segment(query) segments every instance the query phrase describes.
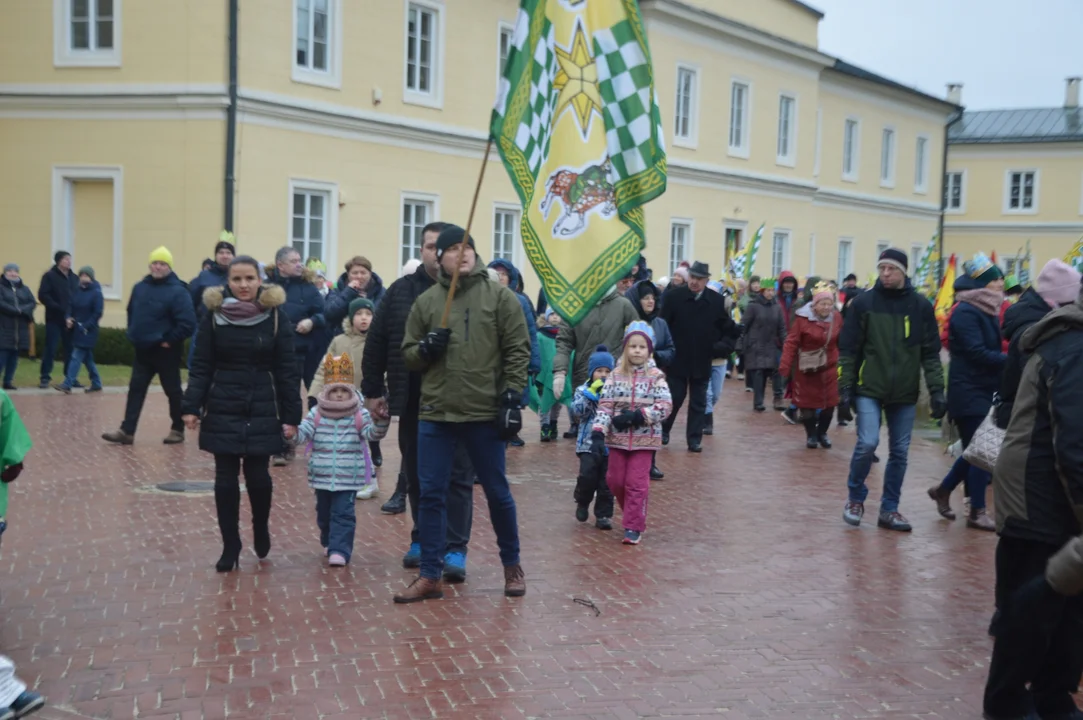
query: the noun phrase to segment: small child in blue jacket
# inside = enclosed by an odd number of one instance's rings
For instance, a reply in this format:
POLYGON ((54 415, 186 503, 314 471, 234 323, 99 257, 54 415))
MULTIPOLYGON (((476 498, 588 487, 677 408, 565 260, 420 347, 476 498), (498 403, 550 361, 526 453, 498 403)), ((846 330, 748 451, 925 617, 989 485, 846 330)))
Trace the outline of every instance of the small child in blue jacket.
POLYGON ((573 499, 577 502, 576 519, 585 523, 589 517, 589 506, 593 500, 597 529, 612 530, 612 518, 614 510, 614 497, 605 481, 609 462, 606 454, 600 457, 591 453, 591 431, 602 387, 614 366, 614 358, 605 345, 599 345, 590 356, 588 362, 588 381, 575 390, 571 407, 573 418, 579 428, 576 445, 576 452, 581 462, 573 499))
POLYGON ((320 531, 321 546, 326 549, 329 566, 340 567, 348 563, 352 554, 356 526, 355 501, 358 491, 375 483, 368 442, 377 442, 385 436, 389 425, 389 417, 374 417, 363 407, 360 394, 354 389, 352 361, 348 353, 335 358, 329 352, 324 361, 324 385, 317 398, 317 404, 299 426, 295 442, 299 445, 311 443, 308 464, 308 481, 315 492, 317 503, 317 521, 320 531))

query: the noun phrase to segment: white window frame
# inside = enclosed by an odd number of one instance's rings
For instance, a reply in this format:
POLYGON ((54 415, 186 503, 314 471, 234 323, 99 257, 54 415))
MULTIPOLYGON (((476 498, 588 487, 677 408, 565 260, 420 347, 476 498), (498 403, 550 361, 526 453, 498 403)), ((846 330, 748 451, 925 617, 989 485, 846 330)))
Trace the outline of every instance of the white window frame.
POLYGON ((746 159, 750 158, 751 110, 753 85, 751 80, 737 77, 732 77, 730 87, 728 150, 728 156, 746 159), (745 99, 740 116, 740 142, 737 146, 733 144, 735 111, 734 104, 735 90, 739 85, 745 88, 745 99))
MULTIPOLYGON (((440 217, 439 200, 439 195, 429 193, 409 191, 405 191, 400 194, 400 201, 397 208, 396 223, 398 239, 397 244, 397 257, 401 267, 405 262, 402 253, 404 246, 402 241, 403 219, 403 208, 408 203, 416 203, 429 204, 431 211, 431 215, 419 230, 428 224, 436 221, 440 217)), ((420 237, 419 242, 424 240, 420 237)))
POLYGON ((670 224, 670 236, 667 255, 668 255, 669 275, 672 276, 679 263, 683 261, 691 262, 694 255, 693 251, 694 239, 694 220, 690 218, 672 217, 670 224), (673 252, 674 247, 673 242, 675 229, 682 226, 686 231, 684 240, 683 257, 674 259, 673 252))
POLYGON ((842 143, 842 180, 855 183, 859 180, 861 140, 861 121, 859 117, 849 116, 844 119, 844 129, 842 143), (846 168, 847 138, 847 128, 851 121, 854 125, 854 135, 850 150, 850 171, 846 168))
MULTIPOLYGON (((881 254, 886 250, 891 247, 890 241, 881 239, 877 242, 876 249, 876 254, 874 260, 878 261, 881 254)), ((838 281, 842 282, 842 278, 838 281)))
POLYGON ((501 55, 501 42, 506 32, 508 39, 509 56, 510 50, 514 41, 515 26, 511 23, 502 20, 497 23, 497 36, 496 52, 497 56, 496 69, 496 80, 498 92, 503 71, 503 61, 501 55))
POLYGON ((912 277, 916 272, 920 263, 921 258, 924 253, 926 245, 919 243, 912 243, 909 255, 909 267, 908 272, 912 277))
POLYGON ((853 272, 854 262, 854 256, 856 244, 855 239, 850 236, 843 236, 838 238, 837 251, 836 272, 838 276, 835 280, 842 285, 844 278, 853 272), (845 268, 842 263, 843 255, 842 250, 845 245, 848 249, 847 262, 845 268))
POLYGON ((1033 168, 1011 168, 1005 171, 1005 177, 1003 195, 1003 214, 1018 215, 1033 215, 1038 213, 1039 206, 1040 170, 1033 168), (1022 208, 1022 193, 1020 197, 1020 208, 1014 209, 1010 208, 1012 174, 1034 174, 1032 208, 1022 208))
POLYGON ((123 168, 119 166, 52 166, 52 201, 51 206, 52 224, 51 251, 65 250, 78 259, 73 232, 74 208, 73 184, 80 180, 112 182, 113 190, 113 234, 111 284, 102 286, 103 298, 110 300, 120 300, 124 284, 122 274, 124 254, 123 249, 124 188, 123 168))
POLYGON ((816 131, 814 153, 814 159, 813 176, 818 178, 821 168, 823 111, 822 107, 818 107, 816 117, 816 131))
POLYGON ((895 126, 886 126, 882 129, 881 142, 880 171, 880 187, 891 189, 895 188, 896 180, 898 134, 895 126))
POLYGON ((808 275, 810 276, 815 275, 816 257, 816 233, 811 233, 809 240, 809 258, 808 275))
MULTIPOLYGON (((113 47, 109 49, 97 49, 89 50, 73 49, 71 43, 71 0, 53 0, 54 50, 53 63, 55 67, 120 67, 122 62, 122 36, 123 0, 113 0, 113 47)), ((97 0, 89 0, 91 17, 96 17, 97 0)), ((92 37, 96 35, 96 29, 92 29, 92 37)), ((91 27, 95 23, 92 18, 91 27)))
POLYGON ((915 143, 915 177, 914 192, 918 194, 925 194, 928 192, 931 166, 931 139, 929 135, 925 134, 918 134, 915 143), (919 171, 923 171, 920 177, 919 171))
POLYGON ((445 6, 442 0, 408 0, 404 5, 404 30, 403 103, 418 105, 439 109, 443 108, 445 41, 445 6), (408 35, 410 9, 415 8, 433 13, 434 18, 433 39, 434 48, 431 54, 430 91, 422 91, 411 89, 408 85, 408 68, 410 61, 408 35))
POLYGON ((966 199, 967 171, 963 170, 945 172, 944 187, 944 210, 946 214, 964 214, 966 211, 966 199), (949 178, 955 175, 959 176, 960 200, 960 204, 958 208, 952 208, 950 204, 950 193, 952 185, 949 181, 949 178))
POLYGON ((779 228, 777 227, 772 229, 771 239, 771 277, 777 278, 781 272, 790 267, 791 260, 792 238, 792 230, 785 228, 779 228), (780 265, 776 270, 775 263, 775 256, 776 242, 779 236, 783 236, 784 240, 784 245, 780 265))
POLYGON ((515 217, 512 228, 511 251, 511 258, 508 260, 518 268, 521 264, 522 249, 521 234, 521 217, 522 209, 520 205, 515 203, 494 202, 493 207, 492 246, 491 260, 497 259, 496 236, 497 231, 496 220, 498 213, 510 213, 515 217))
POLYGON ((700 85, 700 74, 698 65, 679 62, 676 68, 676 85, 674 98, 675 106, 673 129, 673 145, 694 150, 698 145, 698 100, 700 85), (677 130, 678 126, 677 115, 680 111, 681 78, 682 72, 691 74, 691 83, 688 106, 688 132, 684 135, 679 135, 677 130))
POLYGON ((780 92, 779 100, 778 135, 776 145, 776 165, 795 168, 797 155, 797 130, 799 113, 798 108, 798 94, 790 92, 780 92), (785 139, 787 152, 784 154, 780 152, 783 141, 783 127, 782 106, 784 100, 789 100, 791 110, 785 139))
MULTIPOLYGON (((297 40, 298 36, 297 15, 297 7, 299 0, 294 0, 291 4, 293 13, 292 24, 293 35, 291 65, 291 79, 295 82, 341 90, 342 48, 342 27, 343 21, 341 0, 328 0, 327 70, 322 70, 297 64, 297 40)), ((309 0, 309 12, 311 25, 315 0, 309 0)), ((309 60, 311 60, 313 52, 310 35, 309 60)))
MULTIPOLYGON (((326 267, 333 268, 338 267, 339 195, 338 183, 302 178, 290 178, 288 183, 286 241, 283 245, 292 247, 294 239, 292 231, 293 211, 293 201, 295 192, 320 193, 327 195, 327 211, 324 220, 324 241, 323 262, 326 267)), ((302 256, 302 261, 307 261, 307 257, 302 256)))

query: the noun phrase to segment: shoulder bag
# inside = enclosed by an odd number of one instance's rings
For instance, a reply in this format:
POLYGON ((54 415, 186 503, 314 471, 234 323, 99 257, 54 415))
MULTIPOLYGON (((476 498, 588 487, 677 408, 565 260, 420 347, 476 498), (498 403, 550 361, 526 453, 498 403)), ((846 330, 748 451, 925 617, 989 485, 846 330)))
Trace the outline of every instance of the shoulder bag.
POLYGON ((826 340, 823 347, 809 351, 799 351, 798 362, 798 371, 805 373, 813 373, 821 371, 827 367, 827 347, 829 346, 832 336, 835 313, 833 312, 830 321, 826 340))
POLYGON ((970 443, 963 452, 962 457, 973 466, 992 473, 996 464, 1007 431, 998 428, 996 421, 996 408, 998 403, 994 403, 989 413, 975 432, 970 443))

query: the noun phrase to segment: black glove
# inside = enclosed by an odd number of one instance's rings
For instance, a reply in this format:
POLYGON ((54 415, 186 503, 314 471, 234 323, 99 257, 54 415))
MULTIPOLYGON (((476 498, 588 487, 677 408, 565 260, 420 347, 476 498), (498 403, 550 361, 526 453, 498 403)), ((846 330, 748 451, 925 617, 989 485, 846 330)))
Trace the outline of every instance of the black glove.
POLYGON ((839 395, 840 399, 837 412, 838 420, 848 423, 854 420, 852 389, 848 388, 840 388, 839 395))
POLYGON ((647 424, 647 420, 644 412, 641 408, 636 410, 633 414, 632 425, 637 428, 642 428, 647 424))
POLYGON ((943 418, 947 412, 947 404, 945 396, 942 391, 938 391, 930 393, 930 418, 937 420, 943 418))
POLYGON ((419 342, 418 351, 422 358, 429 362, 434 362, 440 358, 446 351, 450 341, 451 330, 448 328, 438 328, 428 332, 426 336, 419 342))
POLYGON ((307 398, 307 407, 310 412, 316 405, 317 407, 318 402, 317 398, 311 396, 307 398))
POLYGON ((5 484, 13 481, 19 477, 23 469, 23 463, 17 463, 8 466, 0 474, 0 479, 5 484))
POLYGON ((508 441, 515 437, 522 430, 522 419, 520 406, 521 402, 521 393, 508 389, 501 395, 499 414, 497 420, 498 435, 501 440, 508 441))
POLYGON ((636 412, 627 409, 614 416, 611 422, 614 429, 620 432, 623 432, 629 429, 634 424, 636 412))
POLYGON ((599 431, 592 431, 590 438, 591 438, 591 445, 590 452, 597 457, 601 457, 605 455, 605 443, 604 434, 599 431))

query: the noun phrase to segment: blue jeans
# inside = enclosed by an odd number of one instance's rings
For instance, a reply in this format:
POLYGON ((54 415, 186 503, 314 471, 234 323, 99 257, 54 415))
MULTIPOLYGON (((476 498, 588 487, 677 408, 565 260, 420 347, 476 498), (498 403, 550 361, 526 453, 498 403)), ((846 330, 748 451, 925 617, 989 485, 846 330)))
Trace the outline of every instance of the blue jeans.
POLYGON ((42 357, 40 372, 40 379, 43 384, 50 382, 55 357, 58 349, 62 346, 63 368, 66 368, 71 359, 72 349, 72 333, 64 323, 46 323, 45 328, 46 333, 45 344, 45 351, 42 357))
POLYGON ((721 396, 725 378, 725 374, 727 367, 725 363, 721 365, 712 365, 711 375, 708 390, 708 394, 705 414, 713 414, 713 407, 717 403, 721 396))
POLYGON ((886 415, 889 435, 889 457, 884 470, 883 490, 880 509, 881 513, 897 512, 907 465, 908 452, 916 411, 916 405, 893 404, 885 406, 877 399, 861 396, 856 397, 857 412, 857 440, 851 462, 848 483, 850 501, 864 503, 868 494, 866 480, 871 468, 873 455, 878 445, 882 415, 886 415))
POLYGON ((321 546, 326 547, 329 553, 340 553, 348 562, 351 558, 354 542, 356 523, 355 505, 357 492, 351 490, 341 491, 315 490, 317 519, 319 529, 321 546))
POLYGON ((12 385, 19 358, 19 352, 16 348, 15 349, 0 350, 0 368, 3 372, 3 385, 12 385))
POLYGON ((493 421, 460 423, 450 423, 421 420, 419 424, 418 457, 418 470, 420 490, 420 503, 418 520, 419 540, 421 547, 421 576, 436 580, 442 576, 446 544, 447 510, 446 503, 456 442, 463 443, 487 498, 491 522, 496 535, 501 561, 504 566, 519 565, 519 543, 516 508, 505 473, 505 442, 498 437, 496 425, 493 421))
POLYGON ((65 387, 70 388, 75 384, 80 367, 85 364, 88 372, 92 388, 100 388, 102 384, 101 378, 96 367, 93 356, 93 348, 74 348, 71 355, 71 359, 68 364, 65 378, 63 384, 65 387))

